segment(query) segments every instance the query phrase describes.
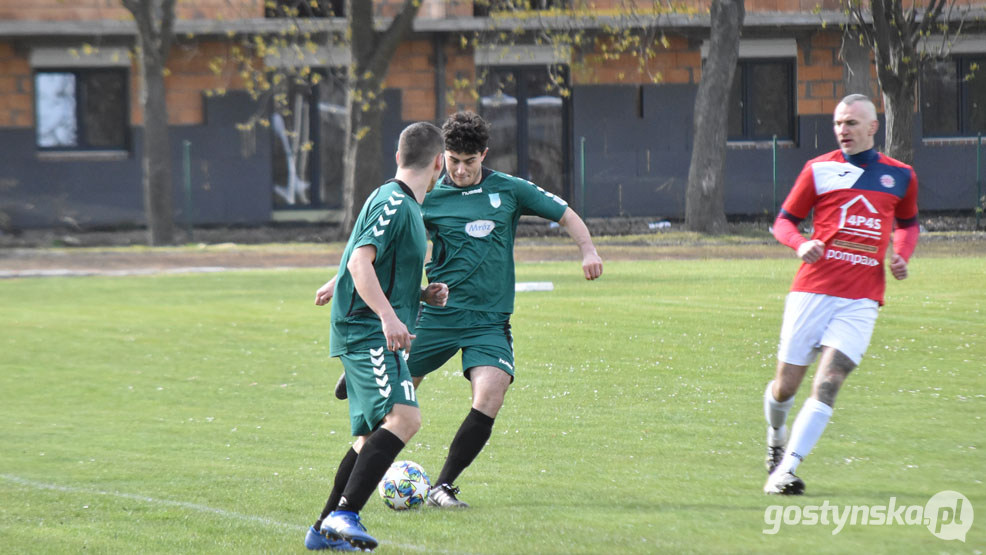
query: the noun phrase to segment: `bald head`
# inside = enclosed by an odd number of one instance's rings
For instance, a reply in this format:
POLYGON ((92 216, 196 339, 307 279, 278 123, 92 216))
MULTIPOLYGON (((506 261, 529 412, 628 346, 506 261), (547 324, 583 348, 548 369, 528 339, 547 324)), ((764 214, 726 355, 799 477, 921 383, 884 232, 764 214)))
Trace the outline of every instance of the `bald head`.
POLYGON ((842 99, 835 109, 833 116, 833 123, 836 139, 841 149, 845 155, 853 155, 874 148, 874 140, 879 124, 877 118, 875 105, 867 96, 859 94, 851 94, 842 99))
POLYGON ((858 105, 858 108, 864 112, 868 119, 873 120, 877 119, 876 107, 868 96, 861 94, 850 94, 843 98, 839 103, 847 106, 858 105))

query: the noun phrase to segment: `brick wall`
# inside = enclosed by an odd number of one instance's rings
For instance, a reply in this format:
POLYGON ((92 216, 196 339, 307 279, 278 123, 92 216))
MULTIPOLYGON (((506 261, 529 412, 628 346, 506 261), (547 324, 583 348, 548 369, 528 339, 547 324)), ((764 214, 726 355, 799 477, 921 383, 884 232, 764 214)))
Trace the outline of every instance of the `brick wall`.
MULTIPOLYGON (((245 88, 243 80, 236 70, 236 61, 231 51, 232 45, 223 41, 194 41, 180 44, 172 48, 167 68, 169 73, 165 79, 170 124, 175 125, 198 125, 204 123, 204 100, 206 92, 238 90, 245 88), (222 71, 217 75, 212 68, 214 61, 221 61, 222 71)), ((141 125, 142 121, 135 117, 135 125, 141 125)))
POLYGON ((434 55, 431 41, 422 39, 420 40, 406 41, 400 45, 392 60, 385 83, 386 88, 399 88, 402 92, 402 119, 406 121, 433 120, 435 113, 435 94, 434 55))
POLYGON ((33 84, 31 71, 27 59, 17 54, 10 42, 0 42, 0 127, 31 127, 34 121, 33 102, 33 84))
POLYGON ((640 58, 636 53, 614 46, 612 41, 597 41, 594 49, 577 55, 573 67, 573 85, 596 84, 617 84, 621 83, 640 84, 662 83, 669 84, 694 84, 698 82, 701 72, 701 55, 698 50, 689 48, 688 40, 682 37, 669 36, 667 48, 658 43, 653 44, 654 52, 642 63, 640 58))
POLYGON ((797 74, 797 113, 802 114, 831 114, 838 102, 845 94, 842 63, 839 57, 841 42, 841 32, 821 32, 811 35, 808 49, 799 48, 797 74))
MULTIPOLYGON (((120 0, 31 0, 27 2, 20 0, 0 0, 0 20, 77 21, 108 20, 127 20, 132 19, 129 11, 121 5, 120 0)), ((263 18, 264 0, 176 0, 176 16, 180 19, 236 19, 263 18)))

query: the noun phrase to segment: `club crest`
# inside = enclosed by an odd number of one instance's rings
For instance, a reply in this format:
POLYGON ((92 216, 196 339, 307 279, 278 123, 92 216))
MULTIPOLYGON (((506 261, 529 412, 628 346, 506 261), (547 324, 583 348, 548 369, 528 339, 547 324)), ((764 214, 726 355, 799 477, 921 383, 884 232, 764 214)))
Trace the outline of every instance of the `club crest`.
POLYGON ((489 193, 490 203, 493 208, 499 208, 501 205, 501 201, 499 193, 489 193))

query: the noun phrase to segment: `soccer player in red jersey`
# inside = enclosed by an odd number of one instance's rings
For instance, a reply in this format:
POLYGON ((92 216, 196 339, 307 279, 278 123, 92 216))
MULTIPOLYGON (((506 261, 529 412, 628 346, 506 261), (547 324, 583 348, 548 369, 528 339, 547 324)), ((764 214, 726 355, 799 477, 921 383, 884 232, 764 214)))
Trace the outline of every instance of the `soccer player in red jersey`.
POLYGON ((819 439, 832 414, 835 399, 844 380, 859 363, 868 346, 885 290, 884 258, 893 238, 889 269, 894 278, 901 280, 908 276, 908 262, 918 240, 917 178, 913 168, 874 150, 874 137, 879 127, 874 104, 864 95, 854 94, 843 98, 834 111, 834 132, 840 148, 809 161, 799 175, 773 226, 775 239, 795 250, 802 261, 786 300, 778 354, 777 373, 764 392, 764 410, 767 423, 767 467, 769 476, 763 490, 769 494, 803 494, 806 484, 793 473, 819 439), (808 367, 820 353, 811 393, 794 421, 789 439, 785 422, 808 367), (812 239, 803 238, 796 226, 814 210, 812 239))

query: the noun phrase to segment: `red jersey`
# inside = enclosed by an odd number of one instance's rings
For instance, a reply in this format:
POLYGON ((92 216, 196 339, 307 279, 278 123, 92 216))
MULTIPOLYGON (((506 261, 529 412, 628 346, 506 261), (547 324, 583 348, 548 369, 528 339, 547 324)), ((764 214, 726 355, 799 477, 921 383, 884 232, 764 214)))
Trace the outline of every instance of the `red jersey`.
POLYGON ((814 209, 814 231, 812 237, 825 243, 825 251, 821 259, 812 264, 801 264, 790 291, 817 293, 852 299, 866 298, 876 300, 882 305, 885 287, 884 259, 895 221, 901 226, 916 225, 917 209, 917 176, 910 166, 870 149, 847 158, 839 149, 811 160, 805 165, 783 205, 781 217, 801 221, 814 209))

